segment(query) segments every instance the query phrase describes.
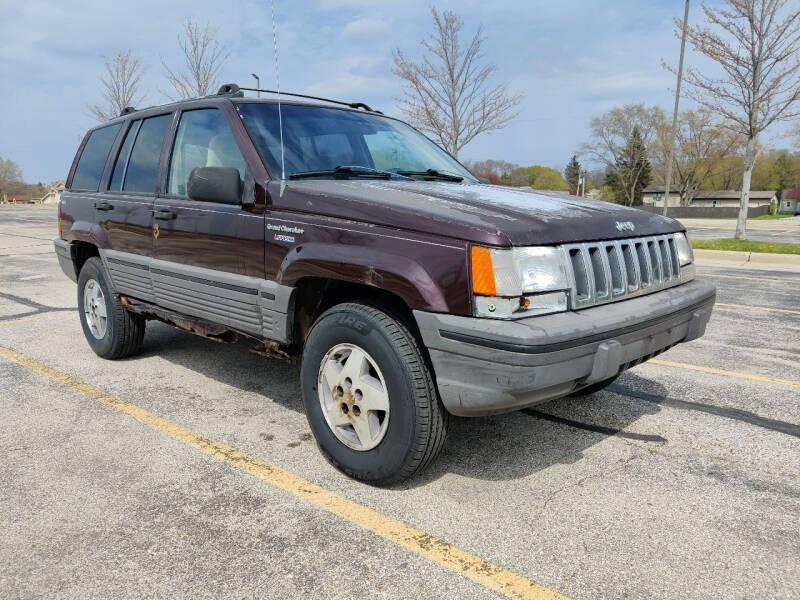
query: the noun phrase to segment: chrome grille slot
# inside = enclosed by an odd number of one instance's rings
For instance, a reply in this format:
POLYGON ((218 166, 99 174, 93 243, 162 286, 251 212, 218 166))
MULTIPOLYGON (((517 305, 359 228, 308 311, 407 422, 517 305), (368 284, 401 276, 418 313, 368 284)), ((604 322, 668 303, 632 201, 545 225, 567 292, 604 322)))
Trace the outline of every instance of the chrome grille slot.
POLYGON ((667 238, 668 248, 672 269, 673 277, 678 277, 680 269, 678 260, 677 251, 675 245, 674 238, 670 236, 667 238))
POLYGON ((648 288, 652 281, 652 270, 649 255, 645 247, 644 242, 635 242, 636 256, 640 266, 641 280, 641 288, 648 288))
POLYGON ((571 305, 573 310, 657 291, 680 283, 681 277, 674 237, 670 234, 643 238, 632 238, 586 243, 566 244, 561 247, 568 258, 568 264, 572 286, 571 305))
POLYGON ((654 240, 649 240, 646 242, 648 254, 650 259, 653 276, 653 284, 660 284, 663 280, 663 275, 659 253, 654 240))
POLYGON ((602 248, 595 246, 589 246, 588 250, 591 267, 594 280, 594 292, 597 300, 603 300, 609 298, 609 289, 607 280, 606 271, 603 259, 604 258, 602 248))
POLYGON ((640 284, 638 263, 633 246, 627 242, 620 242, 619 246, 622 252, 623 260, 624 261, 628 293, 638 290, 640 284))
POLYGON ((609 244, 605 246, 606 256, 606 261, 608 265, 610 274, 612 293, 614 297, 622 296, 626 290, 626 284, 620 262, 620 252, 615 244, 609 244))
POLYGON ((570 262, 572 269, 574 284, 574 295, 578 305, 586 304, 590 299, 588 273, 584 262, 582 253, 580 248, 574 248, 569 251, 570 262))
POLYGON ((668 252, 668 245, 665 239, 658 239, 657 242, 660 253, 660 258, 662 266, 664 280, 670 280, 672 277, 672 268, 671 259, 668 252))

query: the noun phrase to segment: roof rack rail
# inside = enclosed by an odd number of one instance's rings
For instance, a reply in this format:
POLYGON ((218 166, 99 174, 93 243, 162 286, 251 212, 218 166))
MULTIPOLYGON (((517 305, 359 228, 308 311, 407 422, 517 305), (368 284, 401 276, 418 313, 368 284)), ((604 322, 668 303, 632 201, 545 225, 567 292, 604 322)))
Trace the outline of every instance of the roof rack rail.
POLYGON ((123 116, 137 111, 137 109, 133 107, 129 106, 127 106, 122 109, 120 116, 123 116))
POLYGON ((224 95, 238 97, 243 97, 244 95, 241 88, 235 83, 230 83, 228 84, 223 84, 219 89, 216 95, 224 95))
POLYGON ((345 106, 355 109, 361 109, 378 114, 384 114, 380 111, 372 108, 367 104, 360 102, 347 102, 309 95, 257 88, 241 87, 234 83, 230 83, 220 87, 217 95, 232 95, 240 97, 243 96, 243 91, 251 91, 268 93, 317 100, 345 106))

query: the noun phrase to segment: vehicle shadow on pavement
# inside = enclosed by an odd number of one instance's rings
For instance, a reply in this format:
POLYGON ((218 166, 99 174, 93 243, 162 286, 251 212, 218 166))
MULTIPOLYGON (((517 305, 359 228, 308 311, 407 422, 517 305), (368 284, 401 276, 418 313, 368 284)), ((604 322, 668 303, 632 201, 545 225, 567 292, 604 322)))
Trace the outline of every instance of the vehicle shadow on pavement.
MULTIPOLYGON (((567 397, 543 403, 530 408, 504 415, 474 418, 456 418, 452 420, 447 444, 439 460, 419 476, 407 483, 411 487, 422 485, 449 472, 471 478, 494 481, 522 478, 556 464, 573 464, 580 460, 586 450, 612 436, 660 445, 667 443, 667 439, 659 435, 632 433, 625 430, 640 417, 657 413, 661 410, 657 405, 633 401, 619 394, 602 391, 586 396, 567 397)), ((632 387, 648 389, 652 395, 663 395, 667 392, 659 383, 641 378, 629 372, 619 379, 632 387)))
MULTIPOLYGON (((482 480, 502 480, 522 478, 556 464, 571 464, 581 460, 584 451, 612 436, 656 444, 667 443, 664 437, 624 431, 641 416, 658 413, 661 408, 656 403, 635 401, 622 394, 603 391, 588 396, 564 398, 544 403, 525 410, 497 416, 473 418, 452 418, 447 443, 440 457, 425 471, 398 487, 409 488, 425 484, 449 473, 482 480)), ((263 395, 265 402, 273 402, 297 412, 303 412, 298 367, 276 359, 265 358, 248 352, 250 342, 244 339, 234 344, 217 343, 159 324, 148 328, 141 356, 156 356, 241 391, 263 395)), ((626 388, 645 390, 653 396, 666 396, 666 390, 658 383, 627 372, 617 381, 626 388)))

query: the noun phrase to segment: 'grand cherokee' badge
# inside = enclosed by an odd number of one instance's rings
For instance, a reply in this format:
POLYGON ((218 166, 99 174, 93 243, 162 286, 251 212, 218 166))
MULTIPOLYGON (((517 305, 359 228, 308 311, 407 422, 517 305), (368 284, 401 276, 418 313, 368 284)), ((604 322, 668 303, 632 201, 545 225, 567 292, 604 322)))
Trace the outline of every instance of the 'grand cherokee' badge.
POLYGON ((616 227, 618 231, 634 231, 636 226, 630 221, 616 221, 616 227))

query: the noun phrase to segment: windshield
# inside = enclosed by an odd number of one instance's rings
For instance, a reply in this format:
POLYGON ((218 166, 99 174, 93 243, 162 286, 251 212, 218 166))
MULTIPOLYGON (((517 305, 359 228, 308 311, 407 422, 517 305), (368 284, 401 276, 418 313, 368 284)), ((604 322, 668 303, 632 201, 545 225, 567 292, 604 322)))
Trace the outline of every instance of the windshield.
MULTIPOLYGON (((310 172, 331 171, 339 167, 364 167, 393 173, 404 172, 424 173, 430 170, 457 176, 472 182, 476 181, 469 172, 434 143, 405 123, 374 114, 332 108, 302 105, 283 104, 282 111, 285 169, 287 179, 293 174, 304 173, 326 177, 324 173, 319 174, 310 172)), ((238 103, 238 108, 246 127, 273 177, 281 177, 280 135, 277 103, 238 103)))

